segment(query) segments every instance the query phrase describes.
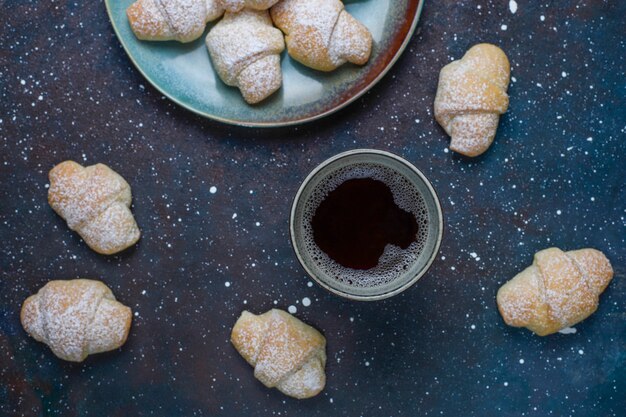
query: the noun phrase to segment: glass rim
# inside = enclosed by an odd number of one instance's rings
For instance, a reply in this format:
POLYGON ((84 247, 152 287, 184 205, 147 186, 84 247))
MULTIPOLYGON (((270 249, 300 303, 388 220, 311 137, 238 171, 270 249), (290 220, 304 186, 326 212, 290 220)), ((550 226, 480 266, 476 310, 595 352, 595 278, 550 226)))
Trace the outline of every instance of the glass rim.
POLYGON ((309 276, 323 288, 334 294, 348 299, 360 301, 375 301, 390 298, 404 291, 414 285, 429 270, 437 255, 443 238, 444 224, 443 213, 440 201, 435 189, 425 175, 416 167, 404 158, 389 152, 375 149, 355 149, 338 154, 322 162, 309 173, 300 186, 294 198, 290 213, 290 238, 293 249, 300 264, 309 276), (371 155, 375 157, 384 157, 389 158, 403 165, 420 178, 434 202, 438 225, 438 231, 432 251, 423 267, 412 277, 400 286, 389 291, 380 294, 366 295, 353 294, 334 287, 318 277, 316 273, 308 266, 301 253, 296 237, 296 212, 304 192, 310 183, 323 169, 339 160, 356 155, 371 155))

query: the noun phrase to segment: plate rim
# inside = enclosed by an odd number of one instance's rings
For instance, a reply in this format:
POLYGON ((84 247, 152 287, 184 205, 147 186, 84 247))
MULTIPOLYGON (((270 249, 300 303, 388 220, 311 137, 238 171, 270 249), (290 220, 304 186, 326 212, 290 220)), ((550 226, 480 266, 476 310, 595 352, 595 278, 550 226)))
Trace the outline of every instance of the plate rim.
POLYGON ((363 88, 351 97, 343 102, 323 112, 310 116, 293 120, 274 122, 253 122, 226 118, 213 114, 199 110, 183 102, 167 92, 156 82, 147 75, 129 51, 129 50, 115 23, 112 13, 111 0, 104 1, 110 23, 114 31, 116 37, 122 46, 126 55, 139 72, 154 88, 171 101, 185 109, 205 118, 227 124, 236 126, 254 128, 274 128, 301 125, 321 119, 337 112, 343 109, 358 99, 379 83, 384 76, 389 72, 406 49, 414 34, 421 16, 422 11, 425 0, 418 0, 418 4, 415 16, 407 33, 402 43, 388 64, 378 73, 376 77, 363 88))

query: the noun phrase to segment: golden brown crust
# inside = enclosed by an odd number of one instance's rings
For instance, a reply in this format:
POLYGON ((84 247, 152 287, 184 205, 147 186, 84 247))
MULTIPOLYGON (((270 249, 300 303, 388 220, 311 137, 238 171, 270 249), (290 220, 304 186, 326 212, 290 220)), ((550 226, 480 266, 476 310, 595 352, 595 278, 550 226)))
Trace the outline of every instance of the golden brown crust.
POLYGON ((487 150, 495 137, 500 115, 506 112, 509 102, 507 91, 510 75, 510 64, 504 52, 499 48, 490 44, 478 44, 468 50, 464 57, 447 65, 441 70, 435 104, 435 118, 451 137, 450 149, 470 157, 478 156, 487 150))
POLYGON ((596 311, 601 293, 612 279, 613 271, 609 261, 601 252, 594 249, 586 249, 564 252, 557 248, 550 248, 539 252, 535 255, 533 264, 506 283, 498 290, 497 301, 499 312, 508 325, 516 327, 526 327, 540 336, 551 334, 582 321, 596 311))
POLYGON ((127 339, 132 319, 132 310, 117 301, 108 287, 99 281, 80 279, 66 281, 62 280, 50 281, 35 294, 27 298, 22 307, 20 317, 23 328, 36 340, 47 344, 56 356, 67 361, 81 362, 90 354, 108 351, 119 348, 127 339))
POLYGON ((254 376, 269 388, 275 387, 285 394, 300 399, 309 398, 316 395, 323 390, 325 383, 325 377, 324 368, 326 360, 325 347, 326 340, 318 331, 285 312, 280 310, 273 309, 259 316, 244 311, 235 325, 231 334, 231 342, 246 361, 255 368, 254 376))
POLYGON ((368 29, 345 11, 342 1, 336 0, 283 0, 271 8, 271 15, 275 25, 285 33, 285 39, 290 56, 304 65, 320 71, 331 71, 347 62, 363 65, 368 61, 371 54, 372 42, 372 36, 368 29))
POLYGON ((121 251, 135 244, 140 239, 140 232, 129 208, 132 200, 130 186, 119 174, 102 164, 93 165, 86 168, 73 161, 65 161, 54 167, 49 174, 50 186, 48 194, 48 200, 51 207, 62 217, 66 220, 70 229, 78 232, 92 250, 102 254, 113 254, 121 251))

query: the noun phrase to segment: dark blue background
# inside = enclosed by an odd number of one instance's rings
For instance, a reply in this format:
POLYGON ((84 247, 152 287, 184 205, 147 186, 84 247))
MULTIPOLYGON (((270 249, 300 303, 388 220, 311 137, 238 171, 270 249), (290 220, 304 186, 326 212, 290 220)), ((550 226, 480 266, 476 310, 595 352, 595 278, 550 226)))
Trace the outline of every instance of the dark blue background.
POLYGON ((14 416, 614 416, 626 416, 626 186, 626 77, 625 73, 626 3, 622 1, 522 1, 514 15, 506 1, 427 1, 419 27, 404 56, 377 87, 348 108, 324 120, 295 128, 264 130, 237 128, 202 119, 170 103, 153 89, 132 66, 114 35, 102 2, 35 2, 10 0, 0 3, 0 224, 0 416, 14 416), (288 234, 288 216, 292 198, 304 176, 322 160, 357 146, 387 150, 407 158, 426 173, 441 196, 447 226, 440 254, 428 274, 414 287, 394 299, 373 303, 352 302, 333 297, 309 281, 293 255, 288 234), (616 277, 602 297, 598 312, 577 326, 577 333, 539 338, 525 330, 506 327, 497 312, 494 295, 501 284, 531 263, 534 252, 550 246, 572 249, 590 246, 604 251, 613 264, 616 277), (21 302, 50 279, 78 277, 102 279, 137 313, 127 344, 119 351, 93 356, 81 365, 56 360, 47 347, 26 336, 18 321, 21 302), (449 140, 433 119, 432 108, 440 68, 477 42, 500 44, 512 62, 511 106, 501 122, 495 143, 484 156, 469 161, 446 150, 449 140), (257 312, 296 305, 297 316, 323 330, 328 340, 328 388, 316 398, 299 402, 263 387, 229 343, 229 331, 243 308, 257 312), (88 164, 104 162, 124 176, 133 188, 135 216, 144 234, 139 245, 120 256, 104 257, 89 250, 46 203, 47 171, 65 158, 88 164), (304 296, 313 300, 310 308, 301 305, 304 296))

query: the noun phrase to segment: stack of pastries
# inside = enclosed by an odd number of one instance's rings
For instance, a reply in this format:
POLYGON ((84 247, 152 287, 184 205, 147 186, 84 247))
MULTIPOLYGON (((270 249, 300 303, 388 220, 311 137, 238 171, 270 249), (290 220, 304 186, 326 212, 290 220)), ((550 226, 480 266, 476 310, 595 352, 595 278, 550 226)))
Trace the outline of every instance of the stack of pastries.
POLYGON ((280 56, 286 45, 289 55, 301 64, 320 71, 332 71, 347 62, 363 66, 371 56, 372 36, 368 29, 348 13, 340 0, 138 0, 126 10, 130 25, 137 38, 142 40, 191 42, 202 36, 208 22, 224 17, 210 31, 206 38, 206 45, 217 73, 224 83, 238 88, 247 103, 254 104, 264 100, 278 90, 282 84, 280 56))

